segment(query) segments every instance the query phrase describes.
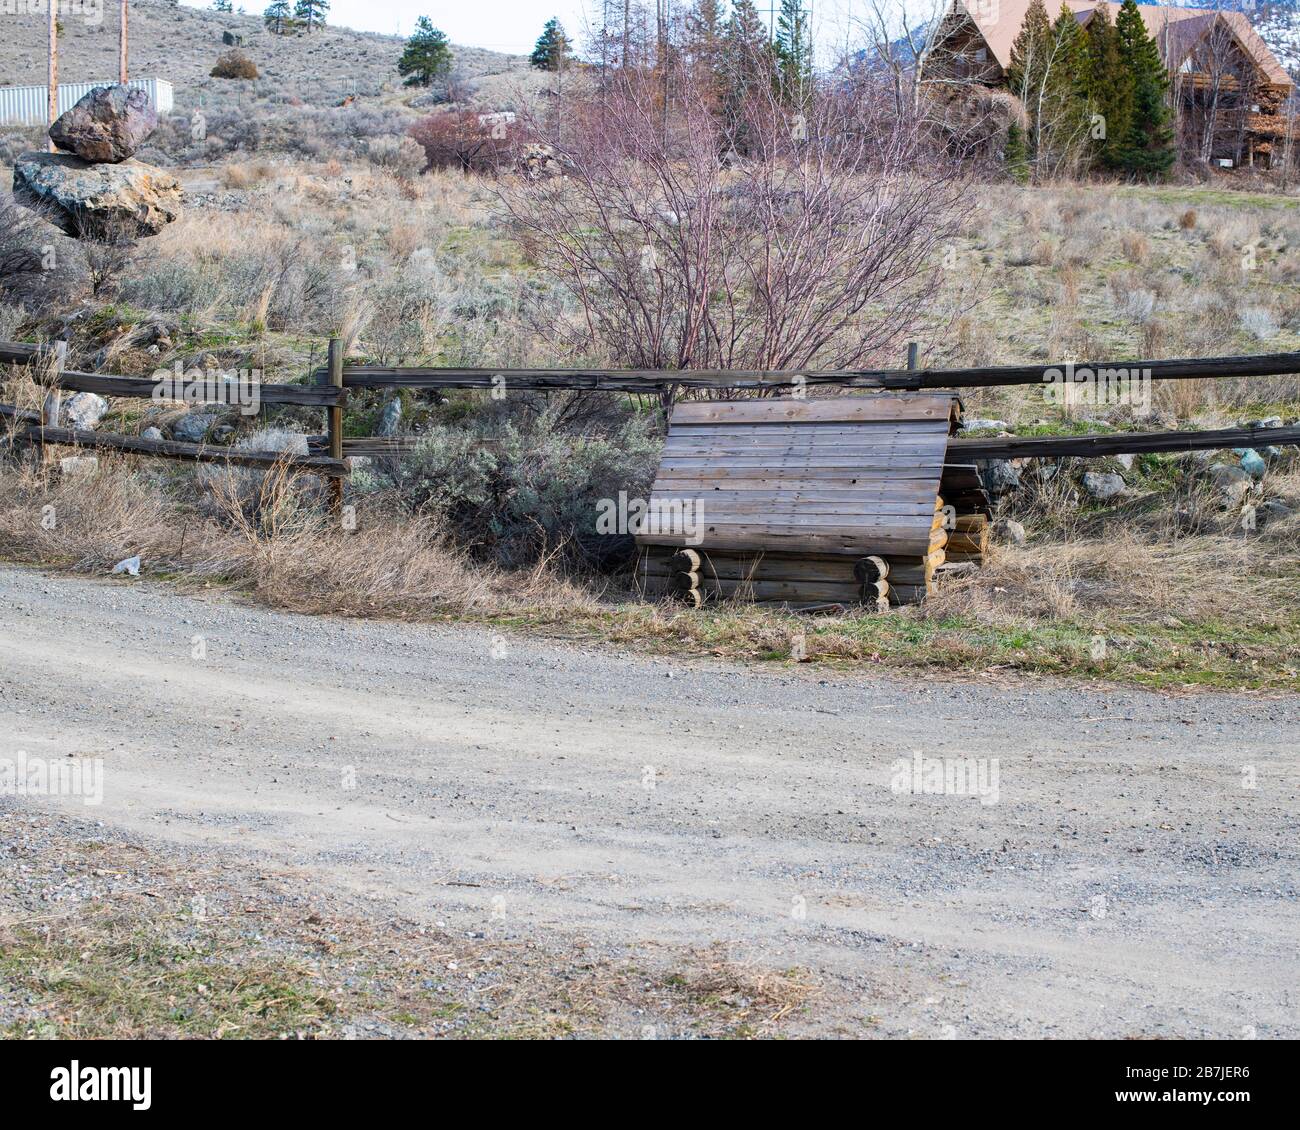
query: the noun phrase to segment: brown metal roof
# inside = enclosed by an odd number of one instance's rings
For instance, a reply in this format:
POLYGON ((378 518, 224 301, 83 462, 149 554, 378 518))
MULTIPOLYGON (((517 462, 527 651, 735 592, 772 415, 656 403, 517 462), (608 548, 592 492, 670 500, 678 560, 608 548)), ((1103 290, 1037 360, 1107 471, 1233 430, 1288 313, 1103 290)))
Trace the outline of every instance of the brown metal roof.
MULTIPOLYGON (((1291 87, 1293 81, 1251 25, 1247 16, 1240 12, 1139 4, 1148 32, 1160 46, 1168 66, 1175 70, 1217 21, 1221 20, 1234 34, 1249 57, 1255 61, 1270 83, 1291 87)), ((1004 70, 1010 65, 1012 46, 1022 27, 1031 0, 994 0, 982 3, 977 0, 954 0, 953 8, 963 10, 980 30, 995 60, 1004 70)), ((1082 25, 1086 25, 1097 6, 1095 0, 1063 0, 1082 25)), ((1106 6, 1113 22, 1120 10, 1120 4, 1108 2, 1106 6)), ((1049 2, 1049 15, 1053 18, 1059 9, 1049 2)))

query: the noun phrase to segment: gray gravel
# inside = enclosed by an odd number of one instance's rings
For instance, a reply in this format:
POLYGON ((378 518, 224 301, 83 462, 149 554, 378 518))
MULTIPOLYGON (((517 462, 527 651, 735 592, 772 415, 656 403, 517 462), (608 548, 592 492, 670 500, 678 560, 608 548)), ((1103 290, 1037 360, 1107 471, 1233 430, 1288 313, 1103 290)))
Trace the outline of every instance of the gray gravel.
POLYGON ((91 810, 72 800, 31 800, 192 849, 208 847, 294 867, 345 898, 496 937, 533 936, 625 955, 647 945, 726 946, 737 959, 818 974, 842 1032, 896 1036, 1298 1036, 1297 802, 1300 698, 1215 694, 1178 696, 1023 679, 971 681, 659 659, 482 631, 279 615, 130 580, 86 581, 0 568, 0 755, 103 756, 105 802, 91 810), (919 750, 932 757, 998 759, 998 800, 894 792, 895 763, 919 750))

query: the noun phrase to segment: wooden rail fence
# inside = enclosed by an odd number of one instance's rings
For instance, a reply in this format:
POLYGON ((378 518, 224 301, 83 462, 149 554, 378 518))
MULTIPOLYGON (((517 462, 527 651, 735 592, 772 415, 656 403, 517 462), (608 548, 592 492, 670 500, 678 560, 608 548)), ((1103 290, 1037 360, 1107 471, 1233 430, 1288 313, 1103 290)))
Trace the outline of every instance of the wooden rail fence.
MULTIPOLYGON (((151 399, 158 394, 159 381, 153 377, 117 376, 75 371, 64 366, 65 346, 0 342, 0 363, 30 367, 51 393, 43 413, 0 404, 0 417, 15 421, 14 439, 32 444, 119 450, 138 455, 256 467, 286 464, 331 478, 333 501, 340 504, 348 456, 391 457, 409 449, 419 437, 342 437, 342 420, 350 389, 468 389, 518 391, 602 391, 663 394, 690 391, 800 392, 813 387, 908 392, 1047 384, 1078 374, 1121 375, 1153 380, 1217 379, 1300 375, 1300 352, 1213 358, 935 369, 812 371, 676 371, 672 370, 399 368, 347 363, 341 340, 330 339, 327 365, 314 371, 311 383, 273 383, 252 385, 260 406, 305 406, 325 411, 325 435, 308 437, 308 454, 233 451, 218 445, 143 438, 58 427, 58 398, 63 391, 151 399)), ((1115 454, 1300 444, 1300 425, 1280 428, 1114 433, 1104 435, 951 439, 948 446, 949 462, 1044 456, 1094 457, 1115 454)), ((194 403, 231 403, 209 380, 169 380, 166 399, 194 403)))

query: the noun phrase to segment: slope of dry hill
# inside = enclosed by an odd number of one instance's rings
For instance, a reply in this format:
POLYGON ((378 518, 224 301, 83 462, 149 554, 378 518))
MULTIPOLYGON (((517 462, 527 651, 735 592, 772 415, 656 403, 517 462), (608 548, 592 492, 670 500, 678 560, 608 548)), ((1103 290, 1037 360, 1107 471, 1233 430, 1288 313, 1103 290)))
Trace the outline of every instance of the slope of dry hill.
MULTIPOLYGON (((309 102, 326 102, 351 89, 369 97, 388 92, 406 100, 415 95, 402 89, 396 67, 404 42, 398 37, 330 27, 314 32, 277 36, 267 31, 260 16, 225 14, 172 4, 165 0, 131 0, 130 68, 134 76, 163 78, 174 84, 178 107, 190 107, 206 90, 228 92, 232 83, 208 77, 217 56, 227 48, 222 36, 226 31, 243 38, 243 49, 256 63, 262 76, 257 93, 265 97, 268 89, 309 102)), ((117 5, 105 3, 102 21, 94 26, 78 15, 66 16, 61 40, 61 76, 64 81, 111 81, 117 73, 118 25, 117 5)), ((543 77, 529 69, 526 59, 470 47, 454 47, 457 73, 477 86, 480 99, 492 102, 508 99, 515 88, 535 86, 543 77)), ((0 85, 43 84, 46 74, 46 26, 43 14, 14 15, 5 21, 6 48, 0 62, 0 85)))

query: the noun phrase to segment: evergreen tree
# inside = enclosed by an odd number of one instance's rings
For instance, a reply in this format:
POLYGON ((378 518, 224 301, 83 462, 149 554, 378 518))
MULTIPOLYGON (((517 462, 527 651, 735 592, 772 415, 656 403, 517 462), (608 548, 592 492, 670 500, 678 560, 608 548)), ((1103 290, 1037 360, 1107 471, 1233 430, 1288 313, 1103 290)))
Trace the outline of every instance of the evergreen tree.
POLYGON ((1132 112, 1126 131, 1118 140, 1117 159, 1120 167, 1131 174, 1151 178, 1164 174, 1173 164, 1175 153, 1170 111, 1166 101, 1169 77, 1155 40, 1149 35, 1135 0, 1124 0, 1116 20, 1116 31, 1120 65, 1132 79, 1132 112))
POLYGON ((1023 184, 1028 182, 1030 174, 1027 148, 1023 129, 1019 122, 1013 120, 1008 128, 1004 157, 1008 173, 1017 182, 1023 184))
POLYGON ((323 27, 329 8, 329 0, 297 0, 295 8, 295 18, 306 25, 309 32, 315 27, 323 27))
POLYGON ((1083 158, 1090 147, 1089 130, 1091 115, 1088 99, 1087 78, 1089 68, 1087 39, 1074 14, 1063 0, 1057 19, 1052 26, 1053 50, 1047 82, 1046 113, 1048 117, 1048 126, 1059 163, 1071 163, 1083 158))
POLYGON ((213 11, 224 14, 231 14, 233 11, 231 0, 214 0, 211 6, 213 11))
POLYGON ((1020 32, 1013 44, 1008 76, 1011 91, 1022 101, 1028 124, 1025 141, 1029 163, 1041 175, 1050 175, 1076 163, 1086 146, 1089 114, 1081 77, 1086 50, 1075 16, 1064 5, 1055 23, 1050 22, 1044 0, 1032 0, 1020 32))
POLYGON ((531 66, 542 70, 557 71, 570 53, 569 43, 565 32, 557 17, 553 17, 544 24, 543 33, 538 39, 530 58, 531 66))
POLYGON ((777 31, 775 49, 781 92, 787 101, 800 102, 811 85, 812 67, 810 30, 808 24, 808 14, 803 5, 803 0, 782 0, 780 13, 777 19, 777 31))
POLYGON ((264 20, 267 27, 273 34, 284 35, 292 24, 292 11, 289 0, 275 0, 264 10, 264 20))
POLYGON ((429 87, 435 80, 445 77, 449 73, 452 63, 452 54, 447 36, 433 26, 428 16, 421 16, 417 20, 414 32, 408 40, 398 65, 398 73, 405 78, 405 85, 429 87))
POLYGON ((724 116, 731 146, 738 154, 747 155, 752 145, 752 138, 748 126, 749 104, 754 94, 765 88, 769 93, 777 80, 774 54, 765 25, 753 0, 735 0, 724 38, 724 55, 726 66, 723 85, 724 116))
POLYGON ((1132 77, 1120 63, 1118 32, 1110 19, 1108 8, 1104 2, 1098 4, 1087 27, 1088 52, 1087 95, 1093 113, 1099 115, 1102 136, 1095 138, 1095 150, 1098 161, 1102 166, 1113 169, 1119 166, 1118 152, 1120 143, 1127 135, 1132 118, 1133 96, 1132 77))
POLYGON ((721 95, 724 87, 724 40, 726 29, 721 3, 717 0, 698 0, 686 18, 686 30, 685 47, 688 59, 715 96, 721 95))

